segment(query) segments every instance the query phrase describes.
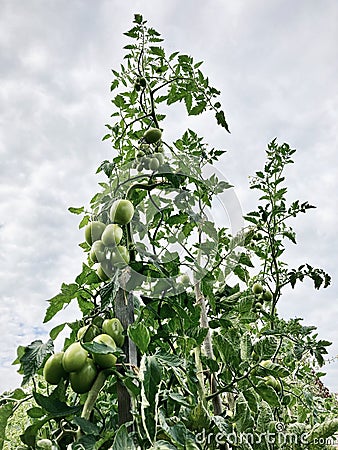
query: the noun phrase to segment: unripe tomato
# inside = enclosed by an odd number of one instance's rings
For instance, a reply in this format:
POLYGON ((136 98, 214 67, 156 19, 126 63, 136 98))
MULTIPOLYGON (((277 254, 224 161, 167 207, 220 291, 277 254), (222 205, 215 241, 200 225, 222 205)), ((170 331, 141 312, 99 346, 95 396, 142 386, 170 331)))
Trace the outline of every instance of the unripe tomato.
POLYGON ((134 207, 132 203, 128 200, 126 199, 115 200, 111 207, 110 212, 110 218, 112 222, 117 224, 124 225, 128 224, 131 221, 134 214, 134 207))
POLYGON ((264 290, 263 294, 262 292, 262 297, 263 301, 270 302, 272 300, 273 296, 271 292, 267 290, 264 290))
POLYGON ((75 372, 70 372, 70 380, 71 386, 74 392, 81 394, 88 392, 91 388, 96 378, 97 374, 97 369, 92 359, 87 358, 84 364, 80 370, 75 372))
POLYGON ((157 158, 153 157, 154 158, 151 158, 149 165, 149 169, 153 171, 159 170, 158 169, 160 165, 159 160, 157 158))
POLYGON ((144 139, 145 139, 147 143, 151 144, 155 143, 161 139, 162 133, 160 129, 156 128, 151 128, 147 130, 144 135, 144 139))
POLYGON ((255 283, 252 287, 252 292, 256 295, 258 295, 262 293, 263 292, 263 288, 261 284, 259 283, 255 283))
POLYGON ((105 224, 101 222, 97 221, 91 221, 85 228, 85 239, 88 244, 91 245, 96 241, 101 239, 102 234, 105 228, 105 224))
POLYGON ((128 251, 126 247, 124 246, 118 246, 112 251, 110 261, 113 267, 114 266, 119 267, 123 267, 127 265, 128 264, 130 260, 130 256, 128 251))
POLYGON ((45 379, 49 384, 56 385, 59 383, 62 378, 67 378, 68 374, 64 369, 62 363, 64 352, 59 352, 50 356, 46 362, 44 366, 43 373, 45 379))
POLYGON ((124 342, 123 327, 119 319, 117 318, 113 318, 111 319, 107 319, 103 322, 102 329, 104 332, 113 338, 117 346, 122 347, 124 342))
POLYGON ((105 246, 102 240, 98 240, 93 243, 89 256, 94 263, 104 261, 106 257, 105 250, 105 246))
POLYGON ((184 273, 181 277, 181 283, 184 284, 182 285, 186 287, 190 285, 190 280, 189 275, 185 274, 184 273))
POLYGON ((38 440, 36 444, 37 444, 37 448, 43 450, 52 450, 53 448, 53 444, 51 440, 47 439, 41 439, 39 440, 38 440))
POLYGON ((99 265, 97 269, 97 273, 99 277, 102 281, 106 281, 110 279, 111 278, 113 273, 112 270, 110 263, 108 261, 100 264, 99 265))
POLYGON ((280 381, 272 376, 273 375, 270 375, 264 378, 265 380, 266 385, 268 385, 272 387, 272 388, 278 392, 280 392, 282 388, 280 381))
POLYGON ((160 165, 163 165, 164 163, 164 155, 161 153, 154 153, 154 155, 153 156, 158 159, 160 165))
POLYGON ((62 359, 62 363, 63 367, 66 372, 75 372, 81 370, 85 363, 87 359, 88 354, 86 350, 81 346, 80 342, 73 343, 66 349, 62 359))
MULTIPOLYGON (((111 368, 116 365, 116 361, 117 359, 115 355, 111 354, 93 354, 93 358, 96 364, 102 368, 103 369, 111 368)), ((116 350, 116 345, 114 340, 110 335, 106 334, 100 334, 93 339, 93 342, 96 342, 102 344, 102 343, 107 345, 111 347, 113 352, 114 351, 116 350)))
POLYGON ((260 365, 265 368, 269 368, 273 363, 271 359, 267 360, 264 360, 260 362, 260 365))
POLYGON ((89 342, 93 340, 95 336, 97 336, 99 334, 99 330, 97 326, 92 324, 88 325, 86 325, 80 328, 77 333, 77 339, 80 340, 82 339, 84 343, 85 342, 89 342))
POLYGON ((111 247, 119 244, 121 240, 123 235, 123 231, 121 227, 119 225, 115 224, 109 224, 104 231, 101 238, 104 245, 108 247, 111 247))

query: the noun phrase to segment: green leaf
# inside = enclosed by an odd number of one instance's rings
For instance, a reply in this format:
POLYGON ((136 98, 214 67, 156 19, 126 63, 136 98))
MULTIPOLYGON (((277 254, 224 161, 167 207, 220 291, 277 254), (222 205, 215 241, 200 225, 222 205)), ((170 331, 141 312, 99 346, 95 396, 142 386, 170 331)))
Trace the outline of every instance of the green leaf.
POLYGON ((279 398, 275 391, 272 387, 268 385, 263 382, 259 382, 255 387, 256 392, 271 406, 274 407, 279 407, 280 403, 279 398))
POLYGON ((64 328, 67 324, 68 323, 65 323, 58 325, 51 330, 49 334, 51 339, 54 341, 60 333, 61 332, 62 332, 64 328))
POLYGON ((231 133, 230 132, 227 122, 225 118, 225 115, 223 111, 217 111, 215 115, 217 122, 217 124, 225 128, 227 132, 231 133))
POLYGON ((324 439, 334 435, 338 430, 338 418, 328 418, 323 422, 315 425, 312 429, 308 435, 308 442, 312 442, 315 440, 319 440, 320 438, 324 439))
POLYGON ((100 435, 100 430, 97 425, 81 417, 74 417, 72 421, 75 425, 79 426, 84 434, 90 434, 96 436, 100 435))
POLYGON ((79 288, 76 283, 72 283, 68 285, 63 283, 61 287, 61 292, 52 298, 48 300, 49 304, 45 315, 44 322, 45 323, 52 319, 65 305, 69 304, 72 299, 76 297, 76 294, 79 288))
POLYGON ((84 207, 77 207, 79 208, 74 207, 70 207, 69 206, 68 211, 74 214, 77 214, 78 215, 84 212, 84 207))
POLYGON ((9 418, 11 417, 15 404, 16 403, 12 402, 0 406, 0 450, 2 450, 6 437, 5 430, 6 432, 7 423, 9 418))
POLYGON ((96 354, 119 354, 121 351, 104 343, 92 342, 84 342, 81 344, 88 352, 96 354))
POLYGON ((34 448, 35 446, 36 441, 36 437, 39 431, 50 419, 48 416, 43 419, 35 421, 33 425, 29 426, 25 431, 24 434, 20 436, 21 439, 23 443, 34 448))
POLYGON ((128 326, 128 332, 127 330, 128 335, 132 341, 136 344, 136 346, 140 349, 141 353, 145 353, 147 349, 150 342, 150 334, 148 329, 143 323, 139 322, 136 322, 128 326))
POLYGON ((33 407, 28 410, 27 411, 27 415, 32 418, 40 418, 46 415, 46 413, 44 409, 37 407, 33 407))
POLYGON ((40 340, 36 340, 26 347, 23 355, 20 359, 20 361, 24 375, 22 385, 26 384, 36 373, 43 364, 46 357, 52 353, 54 348, 52 340, 48 340, 47 343, 44 343, 40 340))
POLYGON ((127 431, 126 425, 123 424, 118 430, 116 433, 115 437, 111 450, 136 450, 136 447, 132 439, 129 434, 128 429, 127 431))
POLYGON ((164 58, 165 57, 165 53, 163 49, 164 48, 154 46, 150 46, 150 49, 151 53, 155 54, 156 55, 164 58))
POLYGON ((156 431, 155 423, 154 419, 156 410, 156 398, 162 377, 162 371, 157 361, 155 356, 148 356, 144 355, 141 360, 140 367, 139 378, 141 382, 141 411, 142 421, 145 428, 150 439, 153 439, 156 431))
POLYGON ((254 420, 252 416, 251 417, 251 412, 247 401, 242 393, 240 393, 237 398, 235 404, 235 410, 233 419, 236 423, 236 426, 239 432, 243 432, 247 430, 252 430, 254 424, 254 420))
POLYGON ((268 429, 269 425, 274 419, 274 418, 273 412, 269 404, 265 401, 260 401, 259 403, 258 416, 256 422, 256 426, 257 432, 262 433, 266 433, 268 429))
POLYGON ((190 109, 189 114, 190 115, 198 115, 202 113, 206 108, 207 104, 205 101, 201 101, 195 106, 190 109))
POLYGON ((253 263, 251 261, 250 257, 246 253, 242 253, 240 254, 239 263, 245 265, 249 267, 254 267, 253 263))
POLYGON ((54 417, 64 417, 78 413, 81 409, 81 406, 69 406, 65 403, 51 396, 48 397, 38 393, 38 392, 33 391, 33 395, 35 400, 39 406, 49 413, 54 417))

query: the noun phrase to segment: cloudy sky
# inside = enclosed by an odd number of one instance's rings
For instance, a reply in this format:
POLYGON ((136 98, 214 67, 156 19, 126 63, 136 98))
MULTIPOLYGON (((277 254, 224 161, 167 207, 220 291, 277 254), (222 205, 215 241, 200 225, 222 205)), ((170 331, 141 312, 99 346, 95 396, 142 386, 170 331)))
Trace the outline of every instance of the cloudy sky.
POLYGON ((204 71, 222 92, 221 101, 226 111, 232 134, 228 136, 208 115, 187 121, 182 109, 167 119, 168 136, 177 139, 189 125, 211 144, 229 150, 217 169, 236 186, 234 192, 244 212, 256 207, 256 195, 248 189, 248 176, 263 166, 265 145, 275 137, 297 149, 294 165, 288 171, 289 198, 309 201, 318 207, 293 223, 298 236, 299 246, 289 249, 288 260, 292 266, 308 262, 329 272, 334 280, 328 290, 314 291, 308 282, 286 293, 279 306, 283 317, 303 317, 305 325, 316 324, 321 338, 333 341, 324 379, 329 388, 338 392, 338 330, 337 326, 338 308, 337 290, 338 274, 337 212, 338 188, 337 121, 338 100, 337 83, 338 4, 336 0, 200 0, 147 0, 128 2, 113 0, 0 0, 0 327, 2 334, 0 361, 0 392, 18 385, 22 380, 12 365, 18 345, 26 345, 35 339, 46 340, 52 325, 78 317, 77 308, 71 307, 46 326, 42 325, 47 299, 58 293, 61 282, 71 282, 80 271, 83 253, 77 245, 83 238, 78 229, 78 218, 67 211, 67 207, 85 205, 97 189, 96 168, 102 160, 112 156, 110 144, 101 140, 111 113, 110 92, 111 68, 119 66, 127 39, 122 33, 130 28, 134 13, 142 13, 151 25, 162 33, 167 51, 180 50, 204 61, 204 71))

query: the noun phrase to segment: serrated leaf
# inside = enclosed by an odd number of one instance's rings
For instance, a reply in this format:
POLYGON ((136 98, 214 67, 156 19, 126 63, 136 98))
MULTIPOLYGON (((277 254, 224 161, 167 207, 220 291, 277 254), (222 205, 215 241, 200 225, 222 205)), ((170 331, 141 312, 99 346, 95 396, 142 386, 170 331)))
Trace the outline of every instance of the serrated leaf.
POLYGON ((64 417, 75 414, 81 410, 81 406, 69 406, 65 403, 51 396, 48 397, 38 393, 38 392, 33 391, 33 395, 35 400, 39 406, 49 413, 54 417, 64 417))
POLYGON ((45 323, 52 319, 65 305, 69 304, 72 299, 76 297, 77 292, 79 288, 76 283, 72 283, 68 285, 63 283, 61 287, 61 292, 52 298, 48 300, 49 304, 45 315, 44 322, 45 323))
POLYGON ((225 128, 227 132, 231 133, 230 132, 227 122, 225 118, 225 115, 223 111, 217 111, 215 115, 217 122, 217 124, 225 128))
POLYGON ((20 361, 24 375, 22 385, 26 384, 36 373, 43 363, 46 357, 52 353, 54 349, 54 346, 52 340, 48 340, 47 343, 44 343, 40 340, 36 340, 26 347, 24 353, 20 359, 20 361))

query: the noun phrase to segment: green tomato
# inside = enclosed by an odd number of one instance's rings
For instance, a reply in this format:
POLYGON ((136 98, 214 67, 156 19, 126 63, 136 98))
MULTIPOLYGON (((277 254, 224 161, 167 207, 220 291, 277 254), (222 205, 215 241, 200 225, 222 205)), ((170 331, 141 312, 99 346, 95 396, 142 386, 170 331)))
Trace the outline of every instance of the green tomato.
POLYGON ((149 169, 153 171, 159 170, 158 169, 160 166, 159 160, 157 158, 153 157, 154 158, 151 158, 149 165, 149 169))
POLYGON ((123 231, 121 227, 119 225, 115 224, 109 224, 104 231, 101 238, 104 245, 108 247, 111 247, 119 244, 121 240, 123 235, 123 231))
POLYGON ((93 340, 95 336, 99 335, 99 330, 97 326, 92 324, 90 324, 82 327, 78 330, 77 335, 77 339, 79 340, 83 339, 83 342, 89 342, 93 340))
POLYGON ((39 439, 36 444, 38 449, 47 450, 52 450, 53 448, 53 444, 51 440, 47 439, 39 439))
POLYGON ((273 297, 273 296, 271 292, 267 290, 263 290, 265 291, 262 294, 262 300, 266 302, 271 302, 273 297))
MULTIPOLYGON (((115 355, 111 354, 95 354, 94 352, 93 357, 95 363, 103 369, 111 368, 115 366, 116 362, 117 359, 115 355)), ((116 344, 114 340, 110 335, 106 334, 100 334, 93 339, 93 343, 94 342, 102 344, 105 344, 111 347, 113 353, 116 349, 116 344)))
POLYGON ((253 309, 256 312, 261 311, 263 308, 263 304, 260 302, 256 302, 253 309))
POLYGON ((115 342, 117 346, 122 347, 124 343, 125 338, 123 334, 124 329, 119 319, 117 318, 111 318, 113 319, 108 319, 104 320, 102 327, 103 332, 107 334, 111 337, 112 337, 115 342))
POLYGON ((120 267, 124 267, 129 264, 130 258, 129 252, 125 246, 118 246, 112 251, 110 261, 112 265, 113 266, 120 267))
POLYGON ((113 273, 112 268, 110 262, 106 261, 99 264, 97 269, 97 273, 99 277, 102 281, 107 281, 112 277, 113 273))
POLYGON ((88 392, 91 388, 96 378, 97 374, 97 369, 92 359, 86 358, 85 363, 79 371, 75 371, 70 373, 70 383, 72 388, 75 393, 82 394, 88 392))
POLYGON ((131 221, 134 214, 134 207, 132 203, 128 200, 126 199, 115 200, 111 207, 110 212, 110 218, 113 223, 116 223, 120 225, 125 225, 129 223, 131 221))
POLYGON ((183 274, 181 277, 181 281, 182 285, 186 287, 190 285, 190 279, 188 275, 187 274, 183 274))
POLYGON ((143 157, 142 160, 142 166, 147 170, 149 170, 150 166, 150 164, 151 158, 147 157, 143 157))
POLYGON ((259 283, 255 283, 252 287, 252 292, 256 295, 258 295, 262 293, 263 292, 263 288, 261 284, 259 283))
POLYGON ((62 378, 67 378, 68 374, 64 369, 62 363, 64 352, 59 352, 50 356, 46 362, 44 366, 43 373, 44 378, 49 384, 56 385, 59 383, 62 378))
POLYGON ((161 153, 154 153, 154 155, 153 156, 158 159, 160 165, 163 165, 164 163, 164 155, 161 153))
POLYGON ((106 256, 105 250, 105 246, 102 240, 98 240, 93 243, 90 253, 90 258, 94 263, 99 262, 101 262, 105 260, 106 256))
POLYGON ((87 359, 88 354, 86 350, 81 346, 80 342, 75 342, 70 345, 65 351, 62 359, 62 363, 63 367, 66 372, 76 372, 82 369, 87 359))
POLYGON ((85 239, 88 244, 91 245, 96 241, 100 240, 103 232, 105 228, 106 227, 104 223, 97 221, 91 221, 85 228, 85 239))
POLYGON ((268 385, 272 387, 275 391, 280 392, 282 388, 280 381, 271 375, 268 376, 264 378, 266 385, 268 385))
POLYGON ((273 363, 271 359, 267 360, 264 360, 260 362, 260 365, 265 368, 269 368, 273 363))
POLYGON ((151 128, 147 130, 144 135, 144 139, 145 139, 147 143, 152 144, 157 142, 161 139, 162 133, 160 129, 156 128, 151 128))

